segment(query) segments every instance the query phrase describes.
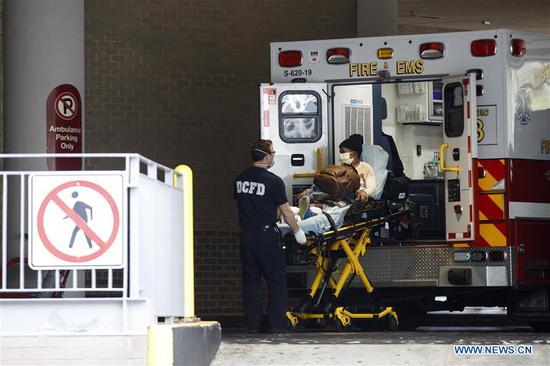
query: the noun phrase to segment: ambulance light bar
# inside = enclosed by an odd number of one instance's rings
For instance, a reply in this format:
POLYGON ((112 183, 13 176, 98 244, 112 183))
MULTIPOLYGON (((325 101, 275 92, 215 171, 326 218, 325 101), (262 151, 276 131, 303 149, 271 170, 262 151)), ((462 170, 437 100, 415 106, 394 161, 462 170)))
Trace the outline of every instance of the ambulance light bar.
POLYGON ((379 50, 378 48, 377 54, 379 59, 389 59, 393 58, 394 52, 392 48, 380 48, 379 50))
POLYGON ((477 57, 485 57, 492 56, 496 54, 496 40, 492 39, 478 39, 480 40, 475 40, 471 42, 471 52, 472 56, 477 57))
POLYGON ((350 58, 351 52, 349 48, 332 48, 327 50, 327 63, 332 64, 343 64, 348 63, 350 62, 350 58))
POLYGON ((486 252, 480 250, 476 250, 471 252, 471 258, 472 262, 483 262, 487 260, 487 256, 486 252))
POLYGON ((512 39, 511 42, 511 54, 514 56, 519 57, 523 56, 526 52, 526 43, 524 40, 520 39, 512 39))
POLYGON ((479 250, 474 251, 470 252, 461 251, 457 251, 453 253, 453 258, 454 262, 470 262, 468 261, 477 262, 482 262, 486 261, 497 262, 502 262, 506 260, 506 252, 502 251, 494 250, 486 252, 479 250))
POLYGON ((455 262, 466 262, 470 260, 471 256, 469 252, 458 252, 458 251, 453 253, 453 258, 455 262))
POLYGON ((439 42, 428 42, 430 43, 425 43, 421 44, 419 50, 421 59, 435 59, 442 58, 444 55, 444 44, 439 42))
POLYGON ((298 50, 291 50, 287 51, 283 51, 279 52, 279 65, 282 67, 297 67, 302 65, 303 59, 302 52, 298 50))

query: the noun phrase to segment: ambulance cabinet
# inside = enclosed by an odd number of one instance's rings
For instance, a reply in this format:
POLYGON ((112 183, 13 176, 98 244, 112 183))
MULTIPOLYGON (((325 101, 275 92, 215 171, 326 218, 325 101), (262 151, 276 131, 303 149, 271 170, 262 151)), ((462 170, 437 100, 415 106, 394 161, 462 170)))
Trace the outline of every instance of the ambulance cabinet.
POLYGON ((396 116, 397 122, 405 124, 431 124, 440 125, 442 120, 443 105, 442 102, 442 82, 438 81, 428 82, 410 82, 397 84, 397 97, 396 116))

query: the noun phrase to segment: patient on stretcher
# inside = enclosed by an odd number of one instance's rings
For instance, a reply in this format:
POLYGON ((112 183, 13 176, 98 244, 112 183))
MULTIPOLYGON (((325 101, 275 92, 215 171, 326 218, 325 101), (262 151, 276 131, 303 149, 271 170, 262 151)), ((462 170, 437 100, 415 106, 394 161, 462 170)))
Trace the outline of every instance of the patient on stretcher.
MULTIPOLYGON (((332 228, 330 221, 323 213, 329 214, 338 228, 342 226, 345 217, 351 205, 355 199, 362 201, 366 201, 370 198, 375 200, 380 199, 384 186, 385 181, 388 173, 386 169, 388 158, 388 154, 379 146, 370 145, 358 147, 352 143, 352 150, 348 146, 349 139, 341 143, 341 163, 349 163, 353 166, 366 166, 365 173, 361 174, 360 187, 354 195, 353 194, 340 201, 326 201, 327 195, 314 186, 300 194, 300 208, 293 208, 300 221, 298 223, 304 232, 317 234, 322 233, 332 228), (345 160, 350 158, 350 155, 352 160, 345 160), (361 155, 361 161, 358 159, 361 155)), ((282 223, 279 226, 283 235, 291 231, 286 224, 282 223)), ((362 143, 362 137, 359 135, 353 135, 349 137, 359 136, 362 143)))
MULTIPOLYGON (((373 196, 377 188, 375 174, 373 167, 362 159, 361 159, 363 151, 363 137, 358 134, 353 134, 339 145, 340 159, 341 164, 353 167, 359 178, 359 188, 355 191, 355 195, 359 200, 364 201, 373 196)), ((309 194, 310 199, 319 198, 319 190, 314 186, 311 187, 298 195, 298 199, 309 194)), ((344 198, 342 197, 334 197, 331 199, 344 198)))
MULTIPOLYGON (((347 203, 342 203, 344 207, 337 205, 328 207, 324 210, 318 207, 314 206, 309 207, 310 212, 310 216, 298 221, 298 224, 303 231, 307 234, 319 234, 331 229, 331 224, 327 217, 322 213, 324 212, 330 215, 337 227, 341 227, 344 221, 344 218, 351 205, 347 203)), ((284 236, 292 231, 291 230, 287 223, 278 223, 282 235, 284 236)), ((298 208, 292 207, 295 212, 298 212, 298 208)))

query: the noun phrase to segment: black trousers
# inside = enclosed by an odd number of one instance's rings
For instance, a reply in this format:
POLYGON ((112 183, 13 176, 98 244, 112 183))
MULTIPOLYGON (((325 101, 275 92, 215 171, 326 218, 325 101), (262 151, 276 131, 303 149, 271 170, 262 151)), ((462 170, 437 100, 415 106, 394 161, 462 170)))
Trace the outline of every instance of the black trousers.
POLYGON ((243 304, 249 330, 259 330, 262 317, 261 284, 261 275, 265 278, 269 285, 269 314, 270 328, 274 330, 286 328, 286 316, 288 296, 287 291, 286 268, 286 262, 279 229, 275 225, 266 227, 250 229, 242 228, 240 236, 241 255, 243 264, 243 304))

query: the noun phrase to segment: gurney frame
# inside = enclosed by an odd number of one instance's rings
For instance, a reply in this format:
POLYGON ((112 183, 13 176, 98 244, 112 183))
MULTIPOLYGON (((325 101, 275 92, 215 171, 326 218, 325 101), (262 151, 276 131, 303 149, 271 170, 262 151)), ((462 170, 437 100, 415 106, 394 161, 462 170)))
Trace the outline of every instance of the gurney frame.
POLYGON ((367 248, 371 243, 371 233, 373 229, 401 216, 405 212, 401 210, 391 213, 350 224, 339 229, 334 228, 305 243, 310 249, 310 254, 316 256, 315 265, 317 272, 309 288, 308 294, 302 306, 296 311, 287 311, 286 316, 292 328, 296 328, 302 321, 307 322, 311 320, 323 322, 327 319, 334 319, 337 330, 348 330, 354 320, 384 319, 387 330, 397 330, 399 321, 396 311, 391 307, 383 305, 382 300, 369 280, 359 260, 366 252, 367 248), (353 280, 357 276, 366 292, 374 301, 374 305, 368 312, 356 312, 341 302, 343 295, 353 280), (339 260, 346 258, 346 264, 338 272, 335 267, 339 260), (327 294, 327 286, 330 293, 327 294))

